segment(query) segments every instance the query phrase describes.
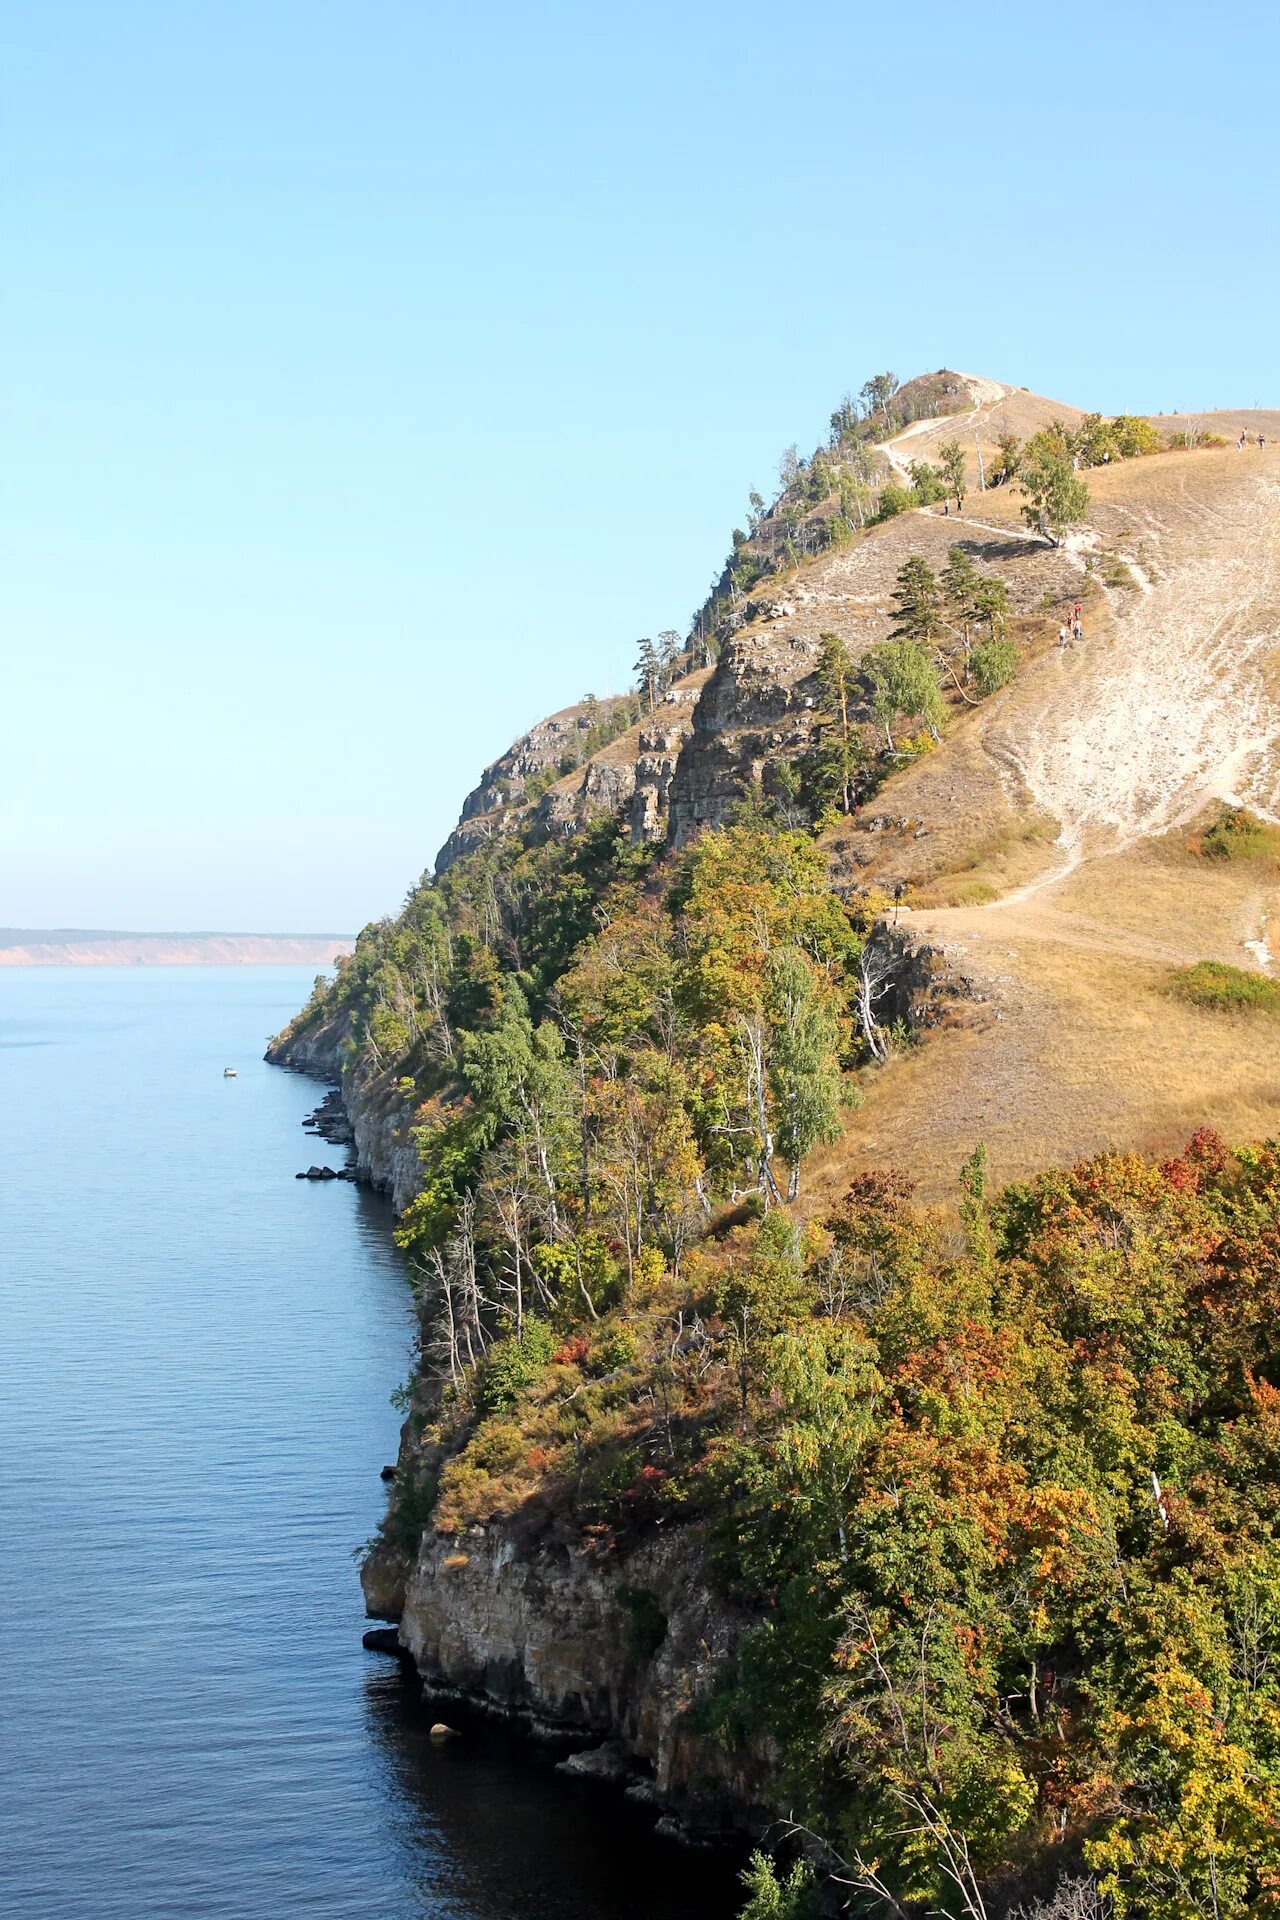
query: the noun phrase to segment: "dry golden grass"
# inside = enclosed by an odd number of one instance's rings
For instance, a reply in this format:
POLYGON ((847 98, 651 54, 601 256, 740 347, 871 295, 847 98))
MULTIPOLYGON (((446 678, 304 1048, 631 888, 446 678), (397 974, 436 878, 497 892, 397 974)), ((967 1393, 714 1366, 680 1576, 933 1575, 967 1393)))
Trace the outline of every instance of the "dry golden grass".
POLYGON ((959 1165, 982 1139, 998 1181, 1110 1147, 1168 1151, 1206 1122, 1234 1140, 1280 1133, 1280 1057, 1267 1024, 1182 1003, 1167 992, 1171 970, 1209 959, 1248 969, 1269 968, 1268 929, 1280 923, 1278 877, 1267 859, 1213 860, 1194 850, 1222 794, 1235 793, 1267 818, 1280 812, 1280 415, 1260 418, 1269 446, 1164 453, 1090 472, 1090 523, 1068 554, 1016 539, 1022 498, 1010 488, 969 499, 963 520, 911 514, 826 566, 826 583, 880 593, 907 550, 938 555, 963 529, 979 560, 1008 576, 1023 614, 1078 593, 1085 599, 1085 643, 1066 652, 1040 644, 1011 688, 956 720, 945 745, 891 778, 868 811, 889 828, 841 827, 829 838, 836 869, 849 879, 910 882, 908 925, 976 989, 960 1018, 866 1080, 864 1102, 841 1145, 814 1160, 808 1205, 835 1195, 855 1170, 894 1164, 916 1177, 925 1200, 950 1201, 959 1165), (1132 586, 1107 588, 1100 576, 1114 560, 1131 569, 1132 586))

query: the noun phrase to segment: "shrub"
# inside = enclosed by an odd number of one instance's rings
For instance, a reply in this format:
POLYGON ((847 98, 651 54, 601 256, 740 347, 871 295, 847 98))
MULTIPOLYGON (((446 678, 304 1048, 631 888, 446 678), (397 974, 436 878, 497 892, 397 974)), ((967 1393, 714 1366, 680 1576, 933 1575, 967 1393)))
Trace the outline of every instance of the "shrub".
POLYGON ((880 489, 877 512, 874 517, 877 522, 886 521, 911 509, 918 504, 915 492, 895 482, 890 482, 880 489))
POLYGON ((533 1383, 553 1357, 557 1343, 552 1329, 543 1322, 530 1318, 525 1321, 522 1334, 509 1334, 491 1347, 477 1376, 476 1410, 483 1420, 513 1405, 526 1387, 533 1383))
POLYGON ((1169 979, 1169 991, 1205 1010, 1228 1012, 1256 1012, 1280 1018, 1280 982, 1263 974, 1247 971, 1221 962, 1201 961, 1193 966, 1177 970, 1169 979))
POLYGON ((1007 638, 994 637, 982 640, 973 648, 970 663, 972 675, 979 692, 984 698, 989 696, 1013 679, 1020 663, 1019 650, 1015 642, 1007 638))
POLYGON ((1121 415, 1116 417, 1109 425, 1118 450, 1122 457, 1128 458, 1154 453, 1161 449, 1161 438, 1159 432, 1150 421, 1138 416, 1121 415))
POLYGON ((1206 856, 1221 860, 1248 860, 1259 859, 1275 863, 1280 861, 1280 830, 1269 825, 1244 808, 1225 805, 1219 816, 1203 835, 1199 849, 1206 856))
POLYGON ((633 1332, 627 1326, 615 1323, 606 1327, 593 1344, 589 1370, 596 1374, 612 1373, 634 1363, 639 1356, 639 1345, 633 1332))

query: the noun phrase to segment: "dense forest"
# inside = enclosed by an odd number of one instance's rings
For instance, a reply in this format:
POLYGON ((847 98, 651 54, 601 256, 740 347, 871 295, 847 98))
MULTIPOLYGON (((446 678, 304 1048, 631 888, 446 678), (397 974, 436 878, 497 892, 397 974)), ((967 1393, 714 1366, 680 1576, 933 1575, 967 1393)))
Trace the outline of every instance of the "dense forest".
MULTIPOLYGON (((992 694, 1020 664, 1002 585, 954 548, 946 574, 909 561, 899 576, 894 637, 863 661, 826 636, 813 748, 728 823, 676 851, 637 844, 607 815, 552 837, 528 820, 415 887, 399 917, 371 926, 289 1030, 339 1034, 345 1076, 397 1090, 422 1163, 420 1189, 397 1228, 419 1293, 422 1345, 404 1403, 416 1442, 383 1524, 386 1545, 411 1556, 425 1530, 448 1538, 494 1521, 585 1542, 606 1558, 651 1529, 682 1527, 721 1594, 756 1623, 699 1714, 718 1740, 775 1754, 777 1825, 746 1875, 749 1920, 798 1920, 834 1902, 865 1913, 1063 1920, 1220 1920, 1280 1908, 1280 1151, 1228 1148, 1208 1129, 1166 1161, 1112 1154, 993 1193, 977 1140, 949 1212, 921 1211, 894 1170, 842 1177, 836 1144, 867 1080, 918 1044, 891 902, 870 889, 834 888, 819 834, 907 756, 931 752, 954 705, 992 694)), ((1071 517, 1084 438, 1010 452, 1034 513, 1071 517)), ((842 460, 893 415, 893 387, 832 430, 842 460)), ((637 1646, 661 1644, 662 1614, 636 1594, 637 1646)), ((1106 423, 1117 458, 1149 450, 1121 423, 1106 423)))

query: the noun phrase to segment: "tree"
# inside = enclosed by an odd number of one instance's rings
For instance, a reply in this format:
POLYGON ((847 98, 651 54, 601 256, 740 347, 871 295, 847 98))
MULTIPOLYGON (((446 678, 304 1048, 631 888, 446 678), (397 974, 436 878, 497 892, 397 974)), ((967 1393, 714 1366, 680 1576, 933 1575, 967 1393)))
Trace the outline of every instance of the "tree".
POLYGON ((634 668, 642 694, 647 702, 649 714, 653 713, 662 685, 662 664, 653 640, 647 637, 639 642, 638 653, 634 668))
POLYGON ((948 485, 955 497, 957 512, 962 509, 966 488, 965 456, 960 441, 951 438, 939 448, 940 463, 948 485))
POLYGON ((929 564, 921 556, 913 556, 898 570, 893 607, 895 623, 891 637, 911 639, 926 645, 936 639, 942 624, 942 603, 938 580, 929 564))
POLYGON ((1016 434, 1006 428, 998 435, 997 442, 1000 457, 992 475, 992 485, 1005 485, 1017 478, 1021 456, 1021 444, 1016 434))
POLYGON ((772 1034, 767 1073, 776 1115, 774 1141, 789 1169, 788 1202, 798 1197, 801 1162, 815 1145, 838 1140, 842 1085, 839 1061, 840 1026, 814 965, 796 947, 784 947, 769 958, 769 1012, 772 1034))
POLYGON ((869 415, 877 413, 881 415, 886 426, 890 425, 889 403, 898 390, 899 383, 895 374, 890 371, 873 376, 865 383, 860 392, 860 397, 869 415))
POLYGON ((973 611, 977 619, 987 623, 992 639, 1004 633, 1009 607, 1008 589, 1004 580, 998 576, 987 576, 980 579, 973 598, 973 611))
POLYGON ((936 673, 929 654, 918 640, 904 638, 891 641, 871 651, 863 663, 872 688, 872 710, 877 722, 884 730, 889 754, 896 753, 891 726, 899 714, 924 723, 935 741, 939 739, 945 709, 936 673))
POLYGON ((845 642, 837 634, 826 632, 820 635, 822 650, 818 674, 825 710, 818 716, 821 732, 814 770, 820 787, 831 790, 844 814, 852 813, 858 776, 864 761, 861 739, 850 709, 856 690, 856 674, 845 642))
POLYGON ((912 461, 908 466, 917 502, 924 507, 945 498, 946 488, 944 477, 940 469, 925 461, 912 461))
POLYGON ((1050 444, 1048 436, 1038 434, 1024 449, 1020 465, 1018 485, 1029 498, 1022 515, 1032 529, 1044 535, 1051 545, 1059 545, 1068 529, 1083 522, 1091 502, 1088 487, 1074 470, 1071 456, 1050 444))
POLYGON ((970 665, 973 679, 981 696, 987 697, 1012 680, 1017 673, 1021 657, 1016 643, 1011 639, 992 636, 979 642, 972 650, 970 665))
POLYGON ((675 676, 676 663, 684 650, 684 642, 682 636, 675 630, 667 629, 659 632, 657 637, 659 659, 663 674, 664 689, 675 676))
POLYGON ((784 492, 793 487, 802 469, 802 463, 799 456, 797 447, 794 443, 784 450, 780 458, 778 468, 780 481, 784 492))

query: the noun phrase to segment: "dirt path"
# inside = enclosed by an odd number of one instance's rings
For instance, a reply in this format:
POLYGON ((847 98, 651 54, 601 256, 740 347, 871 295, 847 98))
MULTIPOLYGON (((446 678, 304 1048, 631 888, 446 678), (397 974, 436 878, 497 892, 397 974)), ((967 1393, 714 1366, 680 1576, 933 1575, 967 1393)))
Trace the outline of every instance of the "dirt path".
POLYGON ((978 376, 961 374, 975 403, 971 411, 962 415, 931 417, 912 422, 900 433, 889 440, 879 443, 878 450, 884 454, 893 472, 904 481, 910 482, 909 465, 896 451, 903 443, 942 428, 950 429, 949 437, 954 437, 974 426, 983 414, 1002 402, 1012 390, 1000 383, 978 376))
POLYGON ((853 1166, 896 1164, 917 1175, 925 1198, 948 1198, 958 1164, 981 1138, 999 1180, 1115 1145, 1165 1151, 1206 1121, 1236 1139, 1280 1131, 1280 1066, 1268 1035, 1177 1001, 1166 992, 1170 969, 1210 957, 1274 972, 1280 896, 1266 869, 1196 859, 1178 833, 1219 796, 1280 822, 1280 460, 1245 472, 1171 467, 1097 479, 1090 529, 1075 547, 1080 567, 1122 554, 1142 579, 1106 590, 1079 646, 1041 657, 984 723, 984 749, 1001 776, 1011 766, 1033 805, 1059 822, 1055 864, 993 904, 905 913, 902 923, 972 984, 978 997, 959 1025, 869 1080, 865 1105, 829 1174, 834 1188, 853 1166))

